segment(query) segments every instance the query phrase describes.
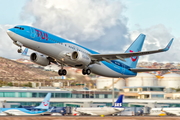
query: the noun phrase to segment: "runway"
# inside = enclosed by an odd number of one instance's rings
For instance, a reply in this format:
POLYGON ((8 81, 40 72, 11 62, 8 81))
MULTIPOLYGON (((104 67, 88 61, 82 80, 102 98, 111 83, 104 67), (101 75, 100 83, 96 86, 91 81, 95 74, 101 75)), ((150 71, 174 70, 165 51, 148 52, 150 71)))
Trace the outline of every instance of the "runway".
POLYGON ((96 117, 92 116, 3 116, 5 117, 0 117, 0 120, 153 120, 151 119, 156 120, 180 120, 180 117, 157 117, 141 116, 140 117, 138 116, 112 116, 114 117, 110 116, 100 117, 94 116, 96 117))

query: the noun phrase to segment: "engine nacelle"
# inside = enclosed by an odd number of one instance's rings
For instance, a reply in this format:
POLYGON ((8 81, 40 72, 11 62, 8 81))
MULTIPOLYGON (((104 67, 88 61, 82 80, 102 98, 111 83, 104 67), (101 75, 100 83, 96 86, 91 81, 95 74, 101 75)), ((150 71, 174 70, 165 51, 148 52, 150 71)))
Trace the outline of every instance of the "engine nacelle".
POLYGON ((85 66, 89 65, 91 61, 91 59, 88 55, 81 52, 75 51, 71 54, 71 59, 75 61, 79 64, 83 64, 85 66))
POLYGON ((50 64, 50 61, 43 55, 36 53, 32 53, 30 56, 30 60, 33 62, 42 66, 46 66, 50 64))

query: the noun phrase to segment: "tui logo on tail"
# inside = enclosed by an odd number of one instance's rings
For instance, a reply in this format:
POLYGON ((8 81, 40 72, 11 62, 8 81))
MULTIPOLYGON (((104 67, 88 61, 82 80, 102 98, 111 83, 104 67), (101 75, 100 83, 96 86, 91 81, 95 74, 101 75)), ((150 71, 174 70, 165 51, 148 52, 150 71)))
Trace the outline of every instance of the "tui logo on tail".
POLYGON ((48 100, 47 102, 43 102, 43 104, 44 106, 48 106, 49 102, 48 100))
POLYGON ((49 109, 50 102, 51 94, 52 93, 48 93, 44 99, 39 106, 38 106, 34 108, 43 109, 49 109))
MULTIPOLYGON (((131 59, 134 63, 138 58, 137 55, 136 57, 131 57, 131 59)), ((135 52, 131 50, 130 50, 129 52, 135 52)))

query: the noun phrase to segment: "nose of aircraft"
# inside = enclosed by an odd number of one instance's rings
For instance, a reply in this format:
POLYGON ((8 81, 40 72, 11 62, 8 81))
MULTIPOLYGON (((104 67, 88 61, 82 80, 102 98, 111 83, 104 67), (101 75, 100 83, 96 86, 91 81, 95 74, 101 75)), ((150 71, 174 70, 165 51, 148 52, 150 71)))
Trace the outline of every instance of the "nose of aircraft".
POLYGON ((7 33, 9 37, 13 37, 13 35, 14 33, 10 30, 8 28, 7 33))

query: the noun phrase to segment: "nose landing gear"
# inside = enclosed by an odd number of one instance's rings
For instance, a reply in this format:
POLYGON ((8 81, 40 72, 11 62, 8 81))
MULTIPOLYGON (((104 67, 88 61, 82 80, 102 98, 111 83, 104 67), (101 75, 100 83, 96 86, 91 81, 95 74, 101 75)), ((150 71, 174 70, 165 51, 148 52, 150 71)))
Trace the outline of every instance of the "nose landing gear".
POLYGON ((22 45, 23 47, 22 43, 21 43, 17 41, 12 42, 19 47, 21 48, 17 50, 18 53, 22 53, 22 45))
POLYGON ((20 47, 21 48, 17 50, 18 53, 22 53, 22 48, 20 47))

